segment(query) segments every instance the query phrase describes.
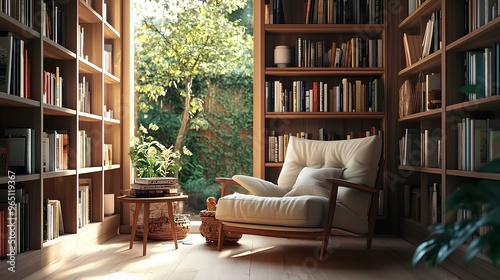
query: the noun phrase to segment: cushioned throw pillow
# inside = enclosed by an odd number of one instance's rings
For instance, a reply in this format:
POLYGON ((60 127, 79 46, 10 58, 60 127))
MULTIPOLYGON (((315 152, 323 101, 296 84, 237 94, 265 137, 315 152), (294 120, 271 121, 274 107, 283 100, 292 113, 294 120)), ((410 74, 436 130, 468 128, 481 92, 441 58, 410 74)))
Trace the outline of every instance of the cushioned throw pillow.
POLYGON ((250 194, 258 196, 275 197, 281 197, 287 193, 287 191, 271 182, 258 178, 250 176, 242 175, 235 175, 231 178, 247 190, 248 190, 250 194))
POLYGON ((292 196, 311 195, 329 197, 329 183, 326 182, 325 179, 330 178, 340 178, 345 168, 319 168, 304 167, 300 172, 293 187, 291 191, 284 195, 287 196, 292 196))

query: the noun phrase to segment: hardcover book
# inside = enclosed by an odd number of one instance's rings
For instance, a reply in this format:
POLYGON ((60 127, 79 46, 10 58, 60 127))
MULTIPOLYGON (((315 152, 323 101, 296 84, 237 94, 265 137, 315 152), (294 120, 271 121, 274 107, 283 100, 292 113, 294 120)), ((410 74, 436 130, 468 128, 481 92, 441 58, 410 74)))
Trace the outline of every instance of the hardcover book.
POLYGON ((154 184, 159 185, 157 184, 172 185, 176 185, 178 182, 177 178, 173 177, 154 177, 150 178, 136 178, 135 181, 136 184, 154 184))
POLYGON ((0 32, 0 92, 10 93, 11 71, 12 58, 13 40, 13 35, 9 32, 0 32))

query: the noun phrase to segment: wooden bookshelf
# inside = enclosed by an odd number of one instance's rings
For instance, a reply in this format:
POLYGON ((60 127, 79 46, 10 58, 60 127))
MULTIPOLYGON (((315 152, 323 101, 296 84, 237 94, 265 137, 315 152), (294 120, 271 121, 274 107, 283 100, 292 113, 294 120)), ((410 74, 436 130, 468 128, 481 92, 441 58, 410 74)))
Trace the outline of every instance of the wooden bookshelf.
MULTIPOLYGON (((75 0, 55 2, 64 15, 59 17, 63 22, 59 26, 59 39, 53 39, 52 31, 44 30, 39 16, 42 12, 43 3, 31 0, 33 6, 32 21, 23 22, 3 11, 0 12, 0 31, 8 31, 24 41, 30 62, 30 70, 27 78, 30 86, 29 99, 0 91, 0 129, 15 127, 30 127, 35 133, 32 157, 36 166, 31 174, 15 174, 16 188, 22 188, 29 196, 29 212, 24 215, 30 219, 23 234, 29 234, 28 249, 16 255, 16 274, 8 270, 9 265, 4 261, 0 262, 0 278, 21 279, 44 266, 60 260, 79 256, 90 247, 110 238, 116 234, 121 222, 120 214, 105 217, 103 207, 104 193, 119 195, 129 173, 124 143, 128 143, 130 131, 131 85, 131 71, 122 71, 123 67, 130 68, 130 2, 126 0, 75 0), (44 131, 63 131, 69 135, 67 169, 50 171, 44 168, 44 131), (44 240, 44 221, 43 206, 45 198, 56 199, 61 202, 64 228, 64 234, 50 241, 44 240), (90 196, 90 223, 82 227, 78 226, 78 185, 82 178, 92 181, 90 196), (44 71, 54 72, 57 67, 62 78, 62 102, 59 106, 46 103, 44 71), (79 165, 82 149, 78 136, 78 130, 85 130, 90 138, 90 163, 88 167, 79 165), (78 85, 84 75, 88 79, 91 98, 89 112, 84 112, 80 109, 81 89, 78 85), (111 68, 104 72, 104 44, 112 44, 111 68), (111 143, 113 151, 110 163, 104 166, 103 147, 111 143), (80 25, 85 31, 82 42, 77 31, 80 25), (109 11, 104 17, 103 10, 109 11)), ((5 188, 13 180, 3 174, 0 178, 0 187, 5 188)), ((120 209, 116 206, 115 213, 120 213, 120 209)))
MULTIPOLYGON (((428 208, 433 206, 429 199, 429 187, 436 182, 441 189, 441 208, 438 213, 442 223, 457 220, 457 215, 445 213, 445 198, 466 182, 473 183, 480 179, 500 180, 499 174, 486 174, 460 168, 459 158, 461 143, 459 142, 458 125, 463 118, 492 119, 500 119, 498 109, 500 105, 498 91, 489 97, 466 101, 459 89, 466 84, 466 67, 464 63, 466 52, 491 47, 500 40, 499 36, 494 36, 500 22, 497 18, 468 32, 465 29, 466 22, 465 13, 466 1, 427 0, 410 15, 406 14, 407 9, 403 9, 398 28, 400 33, 424 34, 426 23, 432 14, 441 11, 441 21, 439 32, 441 36, 441 47, 423 59, 409 66, 404 65, 404 57, 402 37, 399 45, 401 61, 399 65, 399 87, 407 78, 416 83, 419 74, 441 73, 441 108, 421 111, 399 118, 399 139, 403 136, 406 128, 416 128, 421 131, 428 130, 438 133, 441 137, 441 165, 435 168, 399 165, 398 169, 401 181, 398 185, 398 191, 402 197, 404 185, 409 185, 419 189, 420 203, 420 212, 417 217, 400 215, 399 230, 400 234, 414 245, 418 245, 429 237, 430 232, 428 228, 432 223, 428 208)), ((494 279, 499 271, 481 252, 469 263, 464 265, 464 253, 468 245, 464 245, 442 265, 457 275, 462 275, 466 278, 481 279, 494 279)), ((400 209, 406 206, 403 198, 400 209)), ((423 149, 421 144, 419 151, 423 149)))
MULTIPOLYGON (((253 117, 254 131, 253 175, 271 181, 276 181, 282 166, 282 162, 269 161, 268 154, 268 137, 273 130, 278 135, 303 131, 312 135, 312 139, 318 139, 319 128, 323 128, 331 133, 335 133, 344 140, 351 131, 359 132, 369 130, 371 126, 385 133, 387 126, 387 118, 386 109, 389 103, 386 98, 387 93, 387 26, 385 20, 365 22, 360 18, 358 22, 354 16, 352 21, 340 24, 338 19, 320 24, 316 23, 306 23, 304 17, 305 13, 304 8, 307 1, 301 0, 283 1, 283 8, 285 23, 272 22, 266 23, 266 0, 254 1, 254 112, 253 117), (286 112, 266 111, 266 81, 281 81, 284 89, 292 89, 293 80, 306 80, 306 89, 312 88, 312 81, 322 81, 328 84, 329 90, 335 85, 339 85, 344 77, 354 84, 354 80, 362 80, 364 84, 375 79, 379 80, 379 91, 382 97, 378 100, 381 109, 376 112, 332 111, 286 112), (372 67, 333 67, 326 63, 322 66, 316 67, 301 67, 295 62, 297 49, 296 44, 297 38, 304 38, 314 42, 323 41, 325 46, 325 53, 330 49, 333 41, 340 45, 356 37, 360 37, 368 39, 380 39, 382 43, 380 54, 382 58, 382 64, 372 67), (292 54, 291 63, 286 67, 277 67, 274 63, 274 48, 278 45, 287 45, 290 49, 292 54)), ((385 0, 378 2, 383 6, 388 5, 385 0)), ((383 218, 387 218, 385 210, 383 218)), ((384 9, 380 9, 381 16, 384 9)))

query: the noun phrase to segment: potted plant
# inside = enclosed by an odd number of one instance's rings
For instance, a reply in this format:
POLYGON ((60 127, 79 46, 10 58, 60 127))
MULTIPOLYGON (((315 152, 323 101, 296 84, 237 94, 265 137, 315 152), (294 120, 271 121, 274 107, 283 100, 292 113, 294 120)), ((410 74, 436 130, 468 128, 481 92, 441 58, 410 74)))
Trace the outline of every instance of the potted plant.
MULTIPOLYGON (((450 195, 446 198, 446 213, 453 213, 460 209, 470 211, 471 215, 465 219, 431 226, 433 231, 429 239, 418 246, 412 259, 412 265, 416 266, 419 261, 425 257, 425 264, 429 266, 435 266, 442 263, 448 256, 468 240, 482 227, 487 228, 486 233, 478 236, 469 243, 465 257, 465 262, 470 261, 479 251, 484 250, 486 256, 492 261, 495 266, 500 262, 500 181, 496 180, 483 179, 474 184, 464 184, 455 192, 450 195)), ((500 157, 488 163, 479 170, 479 172, 500 173, 500 157)))
MULTIPOLYGON (((170 177, 177 176, 177 173, 182 169, 180 162, 181 152, 173 150, 173 146, 168 148, 164 145, 150 136, 141 135, 132 138, 132 142, 129 149, 129 153, 135 172, 136 178, 170 177)), ((169 240, 173 239, 170 228, 167 209, 166 205, 158 203, 151 203, 149 229, 148 237, 152 239, 169 240)), ((188 216, 181 213, 174 213, 176 221, 178 238, 182 240, 189 231, 189 221, 188 216)), ((136 236, 141 238, 143 230, 143 226, 141 222, 137 227, 136 236)), ((191 155, 190 151, 184 148, 183 155, 191 155)), ((135 212, 135 205, 131 205, 131 211, 135 212)), ((139 222, 143 220, 141 216, 139 222)))

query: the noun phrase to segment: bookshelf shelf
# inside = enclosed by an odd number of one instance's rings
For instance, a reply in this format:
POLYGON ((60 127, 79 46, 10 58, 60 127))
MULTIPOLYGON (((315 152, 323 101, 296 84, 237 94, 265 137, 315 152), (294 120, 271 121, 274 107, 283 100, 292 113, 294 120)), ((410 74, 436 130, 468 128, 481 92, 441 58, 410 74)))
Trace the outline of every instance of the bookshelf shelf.
POLYGON ((79 112, 79 119, 80 121, 89 122, 100 122, 104 119, 102 118, 104 117, 97 115, 83 112, 79 112))
POLYGON ((104 34, 106 39, 118 39, 120 38, 120 34, 112 25, 107 22, 105 22, 104 25, 104 34))
POLYGON ((76 114, 76 110, 62 107, 57 106, 48 104, 43 104, 43 111, 44 115, 57 116, 75 116, 76 114))
POLYGON ((434 12, 440 8, 441 4, 441 0, 436 1, 432 0, 433 1, 425 1, 410 15, 403 20, 399 25, 399 29, 420 29, 421 19, 423 18, 427 18, 434 12))
POLYGON ((325 33, 334 34, 366 34, 371 36, 375 35, 379 35, 384 32, 385 28, 384 24, 265 24, 265 30, 266 34, 276 34, 283 35, 281 34, 289 35, 294 34, 298 35, 313 34, 321 34, 325 33))
POLYGON ((121 121, 117 119, 109 118, 105 117, 104 119, 105 125, 120 125, 121 121))
POLYGON ((118 84, 120 83, 120 79, 112 74, 107 72, 104 72, 104 82, 107 84, 118 84))
POLYGON ((355 76, 380 76, 385 73, 383 68, 364 68, 366 67, 358 68, 349 68, 319 67, 309 68, 289 67, 285 68, 269 67, 265 67, 265 74, 271 76, 319 76, 331 76, 331 75, 348 77, 355 76))
POLYGON ((93 63, 81 58, 78 58, 78 66, 81 74, 98 74, 102 72, 102 69, 93 63))
POLYGON ((398 168, 399 170, 408 171, 412 171, 424 173, 435 174, 441 175, 443 174, 443 170, 439 168, 433 168, 414 166, 399 166, 398 168))
POLYGON ((304 119, 302 120, 310 119, 384 119, 384 112, 362 112, 358 113, 354 112, 305 112, 289 113, 287 112, 283 113, 271 112, 267 112, 265 116, 266 119, 304 119))
POLYGON ((427 111, 415 113, 407 116, 405 116, 399 119, 399 122, 408 122, 417 120, 422 120, 437 119, 441 118, 441 117, 443 110, 442 108, 437 108, 439 109, 435 109, 427 111))
MULTIPOLYGON (((26 182, 31 181, 40 180, 41 177, 40 174, 30 174, 28 175, 16 175, 15 180, 17 182, 26 182)), ((10 181, 12 180, 7 177, 0 177, 0 184, 6 184, 10 181)))
POLYGON ((459 38, 446 46, 446 51, 460 52, 474 49, 483 48, 488 45, 492 45, 498 41, 498 30, 500 27, 500 17, 495 19, 480 27, 474 31, 464 36, 459 38))
POLYGON ((45 172, 43 173, 43 177, 44 179, 57 178, 68 176, 72 176, 76 175, 76 170, 74 169, 70 170, 54 171, 49 172, 45 172))
POLYGON ((101 23, 102 21, 102 17, 95 10, 82 0, 78 0, 78 7, 80 23, 101 23))
POLYGON ((407 67, 399 72, 399 76, 413 76, 418 74, 423 71, 428 72, 441 72, 441 60, 442 52, 443 51, 439 50, 422 59, 408 67, 407 67))
POLYGON ((76 58, 76 54, 73 52, 45 37, 43 39, 43 46, 44 54, 43 52, 44 57, 48 58, 65 60, 71 60, 76 58))
MULTIPOLYGON (((472 112, 473 111, 485 111, 494 110, 500 108, 500 95, 495 95, 493 96, 487 97, 470 101, 463 102, 447 106, 446 109, 447 112, 464 111, 464 110, 472 112)), ((461 93, 456 93, 459 94, 461 93)))
POLYGON ((484 173, 459 170, 451 170, 451 169, 446 171, 446 174, 450 176, 463 177, 479 179, 499 180, 500 180, 500 174, 492 173, 484 173))
POLYGON ((36 108, 40 107, 40 102, 35 100, 25 98, 8 94, 6 93, 0 92, 0 107, 29 107, 36 108))

